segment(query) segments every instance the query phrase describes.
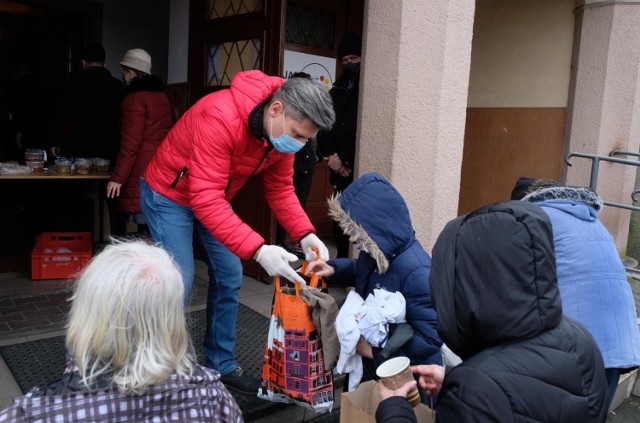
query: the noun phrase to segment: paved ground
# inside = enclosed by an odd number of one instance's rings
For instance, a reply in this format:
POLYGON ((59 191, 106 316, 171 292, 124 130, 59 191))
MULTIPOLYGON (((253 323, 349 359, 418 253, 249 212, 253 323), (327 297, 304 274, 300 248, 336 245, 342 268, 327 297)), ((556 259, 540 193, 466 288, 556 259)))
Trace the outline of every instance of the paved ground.
POLYGON ((620 406, 610 413, 607 419, 607 423, 640 423, 640 398, 634 396, 630 396, 627 400, 623 402, 620 406))
MULTIPOLYGON (((24 272, 0 273, 0 345, 5 345, 39 339, 63 334, 65 315, 69 307, 68 298, 70 294, 70 285, 68 281, 31 281, 28 274, 24 272)), ((265 316, 269 316, 274 287, 246 276, 240 294, 240 302, 265 316)), ((259 423, 281 421, 289 423, 311 421, 315 418, 323 422, 336 421, 339 410, 339 395, 337 395, 334 414, 331 418, 318 417, 313 413, 296 406, 283 406, 275 413, 252 420, 259 423)), ((607 423, 640 423, 640 398, 631 396, 608 416, 607 423)), ((0 407, 6 405, 9 399, 22 393, 0 356, 0 407)), ((192 308, 197 309, 202 308, 205 302, 206 288, 206 266, 201 262, 197 262, 196 280, 192 308)), ((632 280, 632 288, 636 297, 637 307, 640 311, 640 280, 632 280)), ((344 292, 332 290, 332 294, 340 299, 344 296, 344 292)))

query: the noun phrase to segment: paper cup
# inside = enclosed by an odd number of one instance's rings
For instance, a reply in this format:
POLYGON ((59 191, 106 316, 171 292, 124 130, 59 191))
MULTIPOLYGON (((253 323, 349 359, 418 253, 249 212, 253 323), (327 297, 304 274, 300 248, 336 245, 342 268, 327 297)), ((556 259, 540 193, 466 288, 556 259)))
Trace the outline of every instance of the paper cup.
MULTIPOLYGON (((397 357, 388 360, 383 363, 377 368, 376 373, 386 387, 394 390, 402 386, 408 382, 414 380, 414 379, 410 366, 410 360, 406 357, 397 357)), ((420 396, 416 386, 407 395, 407 399, 414 408, 420 403, 420 396)))

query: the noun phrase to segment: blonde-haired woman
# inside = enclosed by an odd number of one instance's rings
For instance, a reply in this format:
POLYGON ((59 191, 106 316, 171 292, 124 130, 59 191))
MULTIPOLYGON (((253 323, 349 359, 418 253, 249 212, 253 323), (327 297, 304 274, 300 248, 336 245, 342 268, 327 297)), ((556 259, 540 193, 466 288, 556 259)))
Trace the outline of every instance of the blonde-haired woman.
POLYGON ((242 422, 242 414, 236 402, 220 381, 220 375, 214 370, 197 365, 186 327, 183 305, 183 286, 181 274, 169 255, 163 249, 138 241, 111 244, 93 259, 77 281, 68 322, 66 341, 70 356, 68 366, 60 380, 15 399, 9 408, 0 413, 0 421, 55 421, 59 418, 65 421, 187 421, 242 422))

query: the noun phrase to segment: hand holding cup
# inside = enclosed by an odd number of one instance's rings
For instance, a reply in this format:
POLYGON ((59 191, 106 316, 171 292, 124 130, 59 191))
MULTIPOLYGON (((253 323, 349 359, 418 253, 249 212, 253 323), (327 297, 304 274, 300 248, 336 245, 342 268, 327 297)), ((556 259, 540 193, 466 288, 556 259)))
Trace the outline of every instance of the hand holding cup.
MULTIPOLYGON (((406 357, 396 357, 386 361, 379 366, 376 371, 377 376, 381 379, 381 383, 389 389, 395 391, 402 387, 409 382, 414 381, 413 374, 410 365, 410 360, 406 357)), ((415 384, 413 384, 411 389, 408 390, 406 397, 410 404, 414 407, 420 403, 420 395, 415 384)))

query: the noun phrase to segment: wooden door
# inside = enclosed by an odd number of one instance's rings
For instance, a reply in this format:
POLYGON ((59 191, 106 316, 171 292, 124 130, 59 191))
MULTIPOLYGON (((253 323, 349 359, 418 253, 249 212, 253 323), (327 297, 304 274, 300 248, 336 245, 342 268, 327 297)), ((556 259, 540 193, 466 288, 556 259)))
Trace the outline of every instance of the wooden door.
MULTIPOLYGON (((280 35, 282 4, 276 0, 192 0, 190 4, 189 79, 189 104, 193 104, 203 96, 217 90, 228 88, 231 81, 237 72, 254 69, 273 75, 277 74, 280 67, 280 58, 281 42, 280 35)), ((272 217, 263 195, 258 178, 251 178, 233 200, 232 205, 240 218, 270 242, 272 237, 272 217)), ((245 273, 259 279, 265 279, 269 277, 254 260, 243 261, 243 268, 245 273)))
MULTIPOLYGON (((204 95, 228 87, 233 76, 239 71, 257 69, 271 75, 282 75, 283 49, 334 57, 338 42, 347 30, 362 31, 363 0, 338 1, 294 0, 191 0, 190 7, 189 84, 189 104, 193 104, 204 95)), ((264 237, 267 243, 275 242, 275 219, 264 199, 258 176, 250 179, 232 201, 233 208, 240 218, 264 237)), ((331 235, 331 223, 327 215, 326 198, 333 192, 329 183, 327 165, 323 163, 318 166, 308 204, 308 213, 320 235, 331 235)), ((260 279, 268 279, 267 275, 257 263, 252 260, 243 262, 244 273, 260 279)))

